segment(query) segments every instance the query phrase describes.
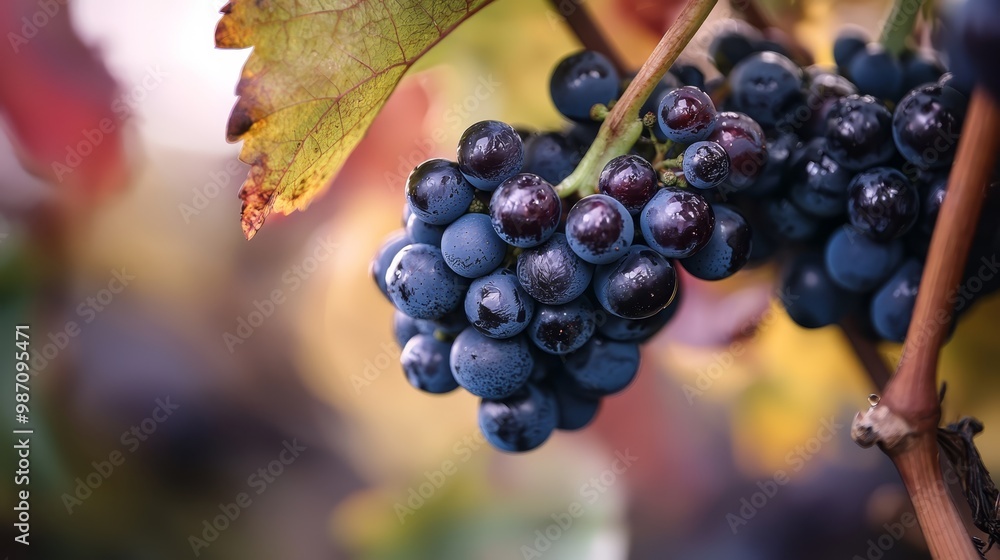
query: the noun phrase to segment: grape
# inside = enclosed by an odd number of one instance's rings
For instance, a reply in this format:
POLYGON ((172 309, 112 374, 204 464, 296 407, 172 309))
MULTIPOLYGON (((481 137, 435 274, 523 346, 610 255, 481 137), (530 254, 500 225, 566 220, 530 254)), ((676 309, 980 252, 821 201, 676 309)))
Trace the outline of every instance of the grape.
POLYGON ((567 304, 556 306, 540 305, 527 331, 530 339, 540 350, 551 354, 562 355, 576 350, 585 344, 592 336, 596 328, 594 308, 584 296, 567 304))
POLYGON ((508 338, 518 334, 527 328, 535 313, 535 302, 523 289, 518 282, 515 274, 507 269, 501 269, 489 275, 474 280, 468 290, 464 304, 465 315, 470 323, 483 334, 495 338, 508 338))
POLYGON ((886 107, 871 96, 850 95, 837 101, 831 109, 828 116, 826 137, 829 155, 846 169, 858 171, 888 162, 894 154, 894 145, 892 139, 892 115, 886 107))
POLYGON ((593 266, 579 258, 572 250, 564 234, 558 233, 541 246, 523 251, 517 258, 517 276, 521 285, 527 293, 539 302, 550 305, 559 305, 567 303, 579 297, 587 288, 593 276, 593 266))
POLYGON ((557 184, 570 175, 582 158, 582 155, 576 145, 565 136, 559 133, 549 132, 530 136, 524 143, 525 160, 523 172, 535 174, 551 184, 557 184))
MULTIPOLYGON (((668 93, 680 87, 677 79, 672 73, 667 73, 656 85, 653 91, 643 103, 639 110, 640 119, 650 113, 656 116, 662 98, 668 93)), ((657 126, 654 130, 662 141, 667 138, 662 136, 657 126)))
POLYGON ((596 416, 600 406, 600 398, 584 395, 567 376, 563 375, 556 378, 552 385, 552 391, 557 402, 558 416, 557 429, 571 431, 581 429, 591 423, 596 416))
POLYGON ((743 113, 731 112, 723 112, 718 115, 715 129, 708 139, 721 145, 730 157, 730 171, 727 184, 738 190, 746 188, 759 176, 767 159, 766 140, 761 126, 743 113))
MULTIPOLYGON (((830 111, 837 101, 841 98, 857 94, 857 88, 848 80, 842 76, 823 71, 816 71, 811 77, 806 93, 806 103, 811 112, 808 119, 809 131, 813 136, 825 136, 827 128, 827 121, 830 111)), ((771 149, 770 143, 767 148, 771 149)))
POLYGON ((610 61, 602 54, 592 51, 582 51, 564 58, 556 67, 550 79, 550 95, 558 111, 569 119, 584 121, 590 120, 590 111, 594 104, 607 104, 617 97, 620 85, 620 76, 610 61))
POLYGON ((923 169, 948 167, 954 158, 965 113, 966 102, 964 96, 952 88, 935 84, 921 86, 907 94, 896 107, 892 123, 893 138, 899 151, 906 160, 923 169))
POLYGON ((723 24, 724 28, 716 33, 711 42, 708 49, 708 56, 723 75, 728 74, 740 61, 758 51, 756 44, 764 39, 761 33, 745 22, 738 20, 726 20, 723 24))
POLYGON ((639 222, 643 238, 650 247, 665 256, 671 258, 682 258, 691 256, 703 248, 709 242, 715 223, 715 216, 713 210, 703 196, 689 190, 673 188, 664 188, 659 191, 640 213, 639 222))
POLYGON ((577 256, 591 264, 606 264, 614 261, 621 257, 631 244, 634 234, 634 225, 632 217, 620 202, 609 196, 600 193, 583 198, 574 205, 568 214, 566 225, 566 237, 570 247, 577 256))
POLYGON ((701 70, 696 65, 679 63, 673 65, 669 71, 672 74, 684 85, 692 86, 704 90, 705 82, 705 77, 701 70))
POLYGON ((431 159, 417 166, 407 178, 406 197, 413 214, 423 221, 435 225, 447 225, 465 213, 473 199, 475 190, 466 180, 455 163, 440 159, 431 159))
POLYGON ((449 267, 461 276, 468 278, 476 278, 492 271, 502 263, 506 254, 507 247, 494 231, 490 217, 484 214, 471 213, 463 216, 448 226, 443 235, 441 245, 442 254, 449 267))
POLYGON ((805 213, 786 198, 770 199, 765 203, 764 208, 765 215, 774 233, 781 239, 792 241, 804 241, 811 238, 817 233, 819 226, 816 218, 805 213))
POLYGON ((631 319, 643 319, 654 315, 668 306, 675 295, 677 284, 675 270, 668 260, 647 246, 633 245, 624 256, 615 263, 599 267, 594 275, 594 291, 598 301, 607 311, 616 316, 631 319))
POLYGON ((944 69, 936 59, 925 53, 904 53, 904 57, 901 61, 903 69, 903 90, 908 91, 923 85, 937 82, 940 77, 944 74, 944 69))
POLYGON ((595 335, 590 342, 577 351, 566 356, 564 370, 568 376, 585 394, 596 397, 617 393, 625 389, 632 381, 638 372, 640 357, 639 347, 636 343, 609 341, 595 335))
POLYGON ((516 247, 527 248, 536 246, 546 241, 555 231, 560 222, 561 212, 561 203, 554 187, 537 175, 523 173, 506 180, 494 193, 490 202, 490 215, 494 229, 501 239, 507 243, 516 247))
MULTIPOLYGON (((961 8, 954 36, 960 39, 961 51, 951 52, 950 61, 954 67, 960 61, 964 61, 969 75, 969 81, 973 78, 990 92, 996 100, 1000 95, 1000 75, 997 71, 996 53, 1000 50, 1000 34, 996 33, 1000 26, 1000 8, 995 0, 968 0, 961 8)), ((952 68, 958 74, 958 69, 952 68)))
POLYGON ((674 298, 668 306, 653 316, 643 319, 627 319, 608 314, 598 319, 598 332, 605 338, 613 341, 643 343, 647 341, 660 331, 673 317, 680 305, 682 291, 678 290, 674 298))
POLYGON ((787 313, 795 323, 805 328, 818 328, 837 323, 847 312, 851 303, 850 294, 833 282, 827 272, 821 256, 815 253, 808 252, 797 255, 783 275, 781 292, 787 313))
POLYGON ((902 342, 909 327, 923 270, 922 264, 914 259, 909 259, 880 287, 871 300, 870 314, 871 322, 877 334, 884 339, 897 342, 902 342))
POLYGON ((813 139, 798 156, 790 172, 791 189, 790 198, 797 206, 810 215, 826 218, 838 217, 846 212, 847 188, 853 174, 830 157, 827 143, 822 139, 813 139))
POLYGON ((524 160, 524 148, 517 132, 506 123, 488 120, 475 123, 464 132, 458 144, 457 157, 459 168, 469 183, 478 189, 492 191, 502 182, 519 172, 524 160))
POLYGON ((742 192, 749 196, 758 197, 763 197, 775 194, 786 186, 786 176, 791 165, 792 156, 801 146, 796 135, 789 133, 782 133, 775 138, 767 140, 767 149, 766 160, 759 176, 742 192))
POLYGON ((451 369, 455 379, 460 385, 474 395, 484 398, 497 399, 509 396, 525 385, 532 371, 534 364, 528 342, 521 336, 500 340, 487 337, 474 328, 470 327, 461 332, 453 343, 450 357, 451 369))
POLYGON ((707 244, 697 253, 680 261, 685 270, 696 277, 705 280, 719 280, 730 276, 741 269, 747 262, 752 248, 751 237, 751 229, 745 218, 734 209, 726 205, 717 204, 712 206, 716 218, 713 232, 707 244))
POLYGON ((732 109, 745 113, 766 129, 774 127, 780 124, 792 122, 798 109, 804 105, 804 95, 802 91, 802 71, 798 66, 786 57, 774 52, 760 52, 747 57, 734 67, 729 77, 732 90, 730 101, 732 109))
POLYGON ((405 224, 406 234, 413 243, 421 243, 440 246, 442 237, 445 227, 443 226, 429 224, 419 219, 416 215, 411 213, 408 217, 405 224))
POLYGON ((854 56, 865 50, 868 41, 863 31, 855 28, 849 28, 841 32, 837 37, 834 43, 833 50, 833 55, 836 65, 842 69, 847 68, 854 56))
POLYGON ((693 86, 684 86, 666 93, 660 100, 656 113, 659 130, 664 137, 673 141, 686 144, 708 138, 715 128, 717 113, 711 98, 703 91, 693 86))
POLYGON ((719 185, 729 176, 730 162, 729 157, 724 149, 717 142, 703 141, 692 143, 685 151, 682 162, 682 167, 685 179, 691 186, 701 189, 709 189, 719 185))
POLYGON ((880 241, 887 241, 901 236, 913 226, 919 214, 919 195, 916 189, 900 171, 886 167, 877 167, 858 174, 850 183, 848 189, 848 217, 852 225, 871 238, 880 241))
POLYGON ((370 263, 370 273, 376 284, 385 297, 389 296, 386 284, 386 274, 394 257, 404 247, 412 243, 404 231, 400 230, 390 234, 383 242, 370 263))
POLYGON ((451 344, 436 339, 433 335, 423 334, 417 334, 410 339, 403 348, 400 359, 403 371, 410 384, 417 389, 434 394, 441 394, 449 392, 459 387, 451 372, 449 361, 451 344))
POLYGON ((601 193, 609 196, 621 202, 630 213, 637 214, 654 195, 657 190, 657 174, 648 161, 638 156, 632 155, 622 155, 614 158, 606 164, 599 177, 598 186, 601 193))
POLYGON ((849 225, 844 225, 833 233, 827 241, 824 256, 826 269, 834 282, 845 289, 854 292, 865 293, 874 289, 891 274, 903 259, 903 246, 899 240, 883 243, 871 240, 849 225))
POLYGON ((481 402, 478 415, 480 428, 487 441, 496 448, 508 452, 526 452, 538 447, 549 437, 556 427, 559 417, 555 398, 549 391, 533 385, 527 385, 515 394, 503 399, 485 399, 481 402))
POLYGON ((897 100, 903 92, 903 71, 898 61, 881 45, 877 43, 869 43, 864 50, 857 53, 852 57, 847 67, 847 73, 851 80, 858 88, 861 93, 880 99, 897 100))
POLYGON ((464 294, 465 284, 446 264, 439 248, 425 244, 411 244, 400 250, 392 260, 385 274, 388 295, 397 309, 415 318, 422 319, 438 319, 456 308, 464 294))
POLYGON ((421 320, 415 319, 396 309, 393 316, 393 331, 394 337, 401 348, 413 337, 420 333, 430 334, 432 333, 425 333, 426 329, 422 330, 422 323, 427 324, 421 320))

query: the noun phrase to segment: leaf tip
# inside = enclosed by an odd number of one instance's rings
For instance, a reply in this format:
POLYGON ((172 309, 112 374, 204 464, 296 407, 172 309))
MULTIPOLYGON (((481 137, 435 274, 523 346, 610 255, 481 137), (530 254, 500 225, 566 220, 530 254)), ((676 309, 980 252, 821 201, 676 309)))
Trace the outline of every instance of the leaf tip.
POLYGON ((254 122, 250 115, 246 105, 241 97, 234 106, 227 124, 226 140, 231 143, 239 141, 242 136, 251 128, 254 122))

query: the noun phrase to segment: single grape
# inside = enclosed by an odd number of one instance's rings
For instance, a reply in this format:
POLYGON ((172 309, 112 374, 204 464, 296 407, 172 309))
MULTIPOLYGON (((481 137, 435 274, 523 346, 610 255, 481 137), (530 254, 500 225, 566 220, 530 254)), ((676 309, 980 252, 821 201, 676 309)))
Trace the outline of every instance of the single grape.
POLYGON ((421 323, 426 323, 421 320, 413 318, 396 309, 393 316, 393 331, 394 337, 401 349, 412 337, 424 332, 421 328, 421 323))
POLYGON ((726 184, 737 190, 741 190, 749 186, 760 174, 767 160, 766 138, 759 124, 743 113, 731 112, 723 112, 718 115, 715 129, 708 139, 721 145, 730 157, 730 172, 726 184))
POLYGON ((585 394, 596 397, 614 394, 624 390, 632 381, 638 372, 640 360, 639 346, 635 343, 610 341, 595 335, 591 341, 580 349, 566 356, 564 370, 568 376, 585 394))
MULTIPOLYGON (((813 70, 806 92, 806 106, 810 111, 806 120, 808 134, 814 137, 823 137, 826 133, 828 116, 835 103, 841 98, 857 94, 857 88, 848 80, 840 75, 821 70, 813 70)), ((770 143, 767 148, 771 149, 770 143)))
POLYGON ((686 149, 683 156, 682 165, 685 180, 693 187, 700 189, 709 189, 718 186, 729 176, 730 166, 729 156, 723 147, 716 142, 706 141, 700 141, 692 144, 686 149))
POLYGON ((411 213, 406 222, 405 227, 406 233, 413 243, 422 243, 431 245, 440 246, 442 237, 445 227, 426 223, 419 219, 416 215, 411 213))
POLYGON ((417 389, 434 394, 441 394, 450 392, 459 386, 452 375, 449 362, 450 358, 451 344, 436 339, 433 335, 423 334, 417 334, 408 341, 402 351, 400 359, 403 371, 410 384, 417 389))
POLYGON ((504 122, 488 120, 475 123, 464 132, 458 144, 457 159, 461 172, 472 185, 481 190, 492 191, 502 182, 518 173, 524 161, 524 149, 520 136, 512 127, 504 122))
POLYGON ((370 264, 370 273, 380 291, 388 298, 388 294, 386 282, 386 274, 394 257, 404 247, 412 243, 403 229, 390 234, 384 241, 374 256, 370 264))
POLYGON ((537 175, 551 184, 557 184, 570 175, 582 159, 582 155, 577 145, 561 133, 549 132, 531 135, 524 143, 525 159, 523 172, 537 175))
POLYGON ((622 155, 614 158, 606 164, 599 178, 598 185, 600 192, 621 202, 630 213, 637 214, 654 195, 657 191, 657 174, 648 161, 638 156, 632 155, 622 155))
POLYGON ((824 139, 814 139, 798 154, 789 173, 789 179, 792 186, 789 194, 790 200, 806 213, 823 218, 834 218, 846 213, 847 189, 853 174, 828 155, 830 151, 824 139))
POLYGON ((965 97, 954 89, 934 83, 922 86, 908 93, 897 106, 893 117, 892 128, 895 145, 906 160, 923 169, 949 167, 953 161, 965 115, 966 103, 965 97))
POLYGON ((559 417, 557 404, 555 398, 548 390, 529 384, 516 393, 506 398, 498 399, 484 399, 480 405, 478 415, 479 427, 488 442, 497 449, 508 452, 525 452, 537 448, 549 437, 556 427, 559 417))
MULTIPOLYGON (((780 125, 794 123, 804 106, 805 98, 802 90, 803 76, 801 69, 793 62, 786 57, 774 52, 760 52, 749 56, 741 61, 732 71, 729 78, 732 89, 729 105, 735 110, 745 113, 766 129, 780 125)), ((804 121, 805 117, 798 117, 804 121)))
POLYGON ((566 225, 566 237, 570 247, 577 256, 591 264, 606 264, 614 261, 621 257, 631 244, 634 234, 633 218, 620 202, 609 196, 600 193, 583 198, 574 205, 568 214, 566 225))
POLYGON ((792 155, 801 148, 801 143, 796 135, 789 133, 782 133, 776 137, 767 140, 767 150, 766 161, 759 176, 742 192, 748 196, 757 197, 764 197, 774 195, 786 187, 788 172, 791 166, 792 155))
POLYGON ((668 92, 661 98, 656 113, 659 130, 664 137, 673 141, 685 144, 707 139, 715 127, 717 114, 715 106, 711 99, 704 91, 692 86, 684 86, 668 92))
POLYGON ((825 266, 832 280, 838 285, 849 291, 860 293, 867 293, 874 289, 889 276, 902 260, 904 252, 902 243, 897 240, 886 243, 873 241, 849 225, 844 225, 833 233, 827 242, 824 254, 825 266))
POLYGON ((561 355, 577 350, 590 339, 596 328, 595 313, 592 305, 584 296, 567 304, 555 306, 539 305, 536 313, 527 331, 529 338, 539 349, 550 354, 561 355))
POLYGON ((900 171, 886 167, 877 167, 858 174, 850 183, 848 189, 848 216, 850 223, 863 233, 876 241, 887 241, 901 236, 911 229, 919 214, 919 194, 916 189, 900 171))
POLYGON ((805 213, 786 198, 769 199, 764 204, 764 213, 767 219, 767 223, 771 226, 773 233, 780 239, 791 241, 804 241, 813 237, 819 229, 820 223, 815 217, 805 213))
POLYGON ((484 398, 495 399, 503 398, 512 394, 525 385, 532 372, 534 362, 528 342, 521 336, 501 340, 487 337, 474 328, 470 327, 461 332, 453 343, 450 357, 451 369, 455 379, 460 385, 474 395, 484 398))
POLYGON ((465 213, 474 197, 475 191, 474 187, 468 183, 460 171, 457 164, 443 159, 432 159, 418 165, 407 178, 406 195, 412 213, 424 222, 435 225, 447 225, 465 213))
POLYGON ((712 235, 703 249, 691 256, 680 261, 685 270, 696 277, 705 280, 719 280, 730 276, 738 271, 747 263, 752 247, 752 235, 750 226, 744 217, 734 209, 726 205, 717 204, 712 206, 716 219, 712 235))
POLYGON ((465 287, 463 280, 446 265, 440 249, 426 244, 411 244, 400 250, 392 260, 385 274, 388 295, 397 309, 415 318, 422 319, 438 319, 455 309, 464 295, 465 287))
POLYGON ((759 31, 748 24, 740 20, 729 19, 724 21, 720 24, 721 29, 714 30, 713 38, 708 49, 709 58, 723 75, 729 74, 732 69, 742 60, 758 51, 758 43, 763 40, 763 36, 759 31))
POLYGON ((869 95, 879 99, 895 101, 903 94, 903 70, 898 60, 879 43, 869 43, 864 50, 857 53, 853 56, 847 67, 847 75, 858 88, 862 94, 869 95))
POLYGON ((945 72, 939 61, 931 53, 923 52, 908 52, 903 55, 901 60, 903 71, 903 91, 908 91, 927 84, 937 82, 945 72))
POLYGON ((559 376, 550 384, 557 403, 558 415, 557 429, 571 431, 581 429, 591 423, 596 416, 600 406, 600 398, 587 395, 577 387, 573 381, 564 374, 559 376))
POLYGON ((620 85, 620 77, 613 65, 605 56, 594 51, 580 51, 561 60, 554 70, 550 80, 550 95, 558 111, 569 119, 589 122, 591 107, 596 104, 607 104, 617 97, 620 85))
POLYGON ((461 276, 468 278, 477 278, 497 268, 503 261, 506 254, 507 246, 497 235, 492 225, 490 217, 484 214, 471 213, 463 216, 448 226, 443 235, 441 243, 441 250, 445 261, 451 269, 461 276))
POLYGON ((645 343, 666 326, 676 313, 682 300, 682 290, 678 289, 676 295, 668 306, 653 316, 643 319, 627 319, 615 316, 609 313, 598 314, 598 331, 604 338, 615 341, 624 342, 645 343))
POLYGON ((564 234, 557 233, 543 245, 523 251, 517 258, 517 277, 524 290, 537 301, 550 305, 559 305, 567 303, 579 297, 587 288, 593 276, 593 266, 579 258, 572 250, 564 234))
POLYGON ((501 239, 507 243, 516 247, 527 248, 536 246, 544 242, 555 232, 561 218, 561 201, 553 186, 537 175, 523 173, 506 180, 494 193, 490 202, 490 215, 494 229, 501 239))
POLYGON ((819 254, 811 252, 798 254, 783 273, 781 287, 782 301, 789 316, 797 324, 805 328, 819 328, 839 322, 850 308, 851 300, 850 294, 832 281, 824 266, 823 259, 819 254))
POLYGON ((909 259, 899 267, 897 271, 876 291, 871 301, 870 314, 871 322, 877 334, 884 339, 896 342, 903 342, 910 324, 924 266, 917 259, 909 259))
POLYGON ((892 138, 892 115, 884 105, 871 96, 850 95, 837 101, 830 110, 828 115, 826 136, 828 152, 831 157, 844 167, 853 171, 858 171, 889 162, 894 154, 895 148, 892 138))
POLYGON ((523 289, 517 280, 515 272, 505 269, 500 269, 491 274, 474 280, 468 290, 464 303, 465 314, 469 322, 482 333, 493 338, 509 338, 520 333, 526 329, 535 314, 535 302, 523 289))
POLYGON ((848 28, 839 33, 834 43, 833 50, 834 61, 839 68, 844 69, 848 67, 853 57, 864 50, 868 42, 867 36, 863 31, 858 28, 848 28))
POLYGON ((593 285, 596 298, 603 308, 615 316, 631 319, 642 319, 653 316, 668 306, 676 294, 677 280, 676 271, 668 260, 647 246, 633 245, 626 255, 613 264, 600 266, 595 273, 593 285))
POLYGON ((688 189, 664 188, 659 190, 653 198, 640 213, 639 222, 643 238, 650 247, 668 258, 683 258, 691 256, 700 250, 708 243, 715 225, 715 215, 709 203, 699 194, 688 189))
POLYGON ((690 64, 676 63, 670 68, 669 72, 675 76, 679 80, 682 85, 692 86, 704 90, 705 82, 705 78, 703 72, 697 66, 690 64))

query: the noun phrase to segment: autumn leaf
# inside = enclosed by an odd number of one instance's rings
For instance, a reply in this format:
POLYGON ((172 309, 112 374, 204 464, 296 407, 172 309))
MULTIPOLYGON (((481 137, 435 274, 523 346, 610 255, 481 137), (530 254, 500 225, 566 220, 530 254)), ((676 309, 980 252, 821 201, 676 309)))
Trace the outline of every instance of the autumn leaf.
POLYGON ((221 48, 253 48, 236 88, 238 99, 228 122, 227 140, 244 142, 239 158, 252 166, 239 194, 243 202, 241 219, 244 235, 250 240, 272 210, 285 214, 302 209, 331 182, 408 68, 438 41, 492 0, 234 0, 226 5, 216 31, 216 45, 221 48))

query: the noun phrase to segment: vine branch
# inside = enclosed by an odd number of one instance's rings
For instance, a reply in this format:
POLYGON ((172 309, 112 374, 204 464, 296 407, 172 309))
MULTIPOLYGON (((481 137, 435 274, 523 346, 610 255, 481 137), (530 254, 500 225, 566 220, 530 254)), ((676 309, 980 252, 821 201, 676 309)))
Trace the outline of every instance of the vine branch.
POLYGON ((903 52, 907 40, 911 35, 918 17, 923 0, 894 0, 890 14, 883 25, 879 41, 887 50, 897 57, 903 52))
POLYGON ((559 15, 563 17, 565 22, 586 49, 598 52, 607 57, 612 64, 618 71, 620 75, 625 75, 628 69, 618 52, 607 40, 593 20, 582 2, 568 2, 564 0, 549 0, 552 6, 559 15))

